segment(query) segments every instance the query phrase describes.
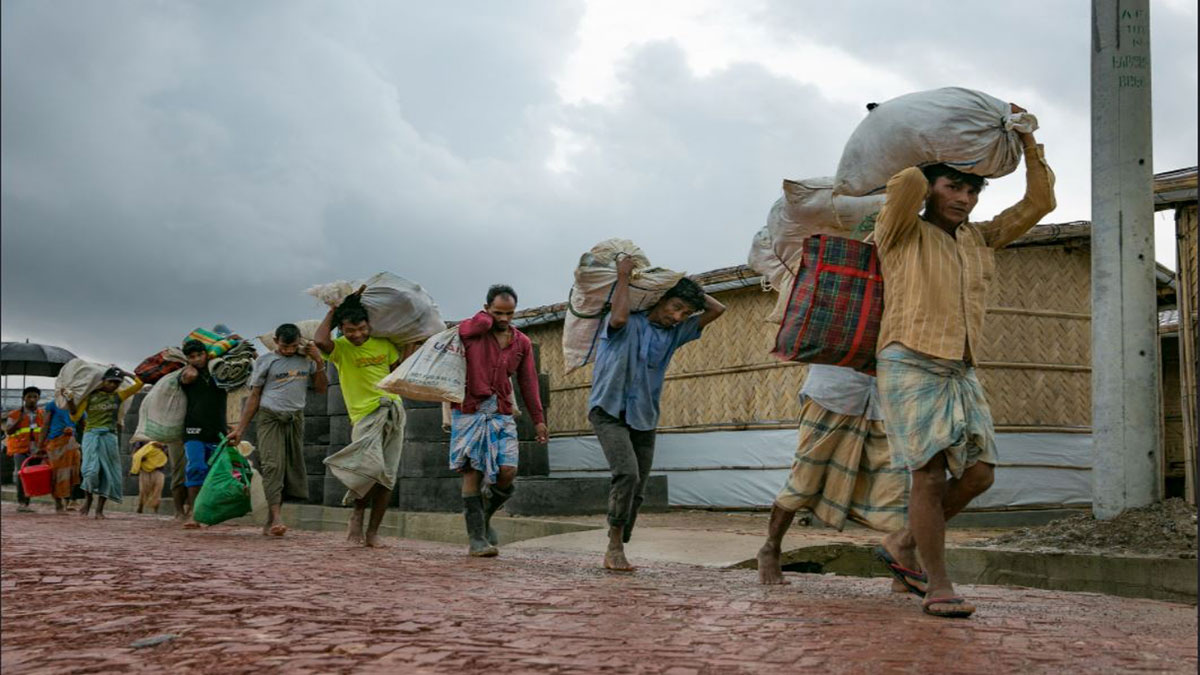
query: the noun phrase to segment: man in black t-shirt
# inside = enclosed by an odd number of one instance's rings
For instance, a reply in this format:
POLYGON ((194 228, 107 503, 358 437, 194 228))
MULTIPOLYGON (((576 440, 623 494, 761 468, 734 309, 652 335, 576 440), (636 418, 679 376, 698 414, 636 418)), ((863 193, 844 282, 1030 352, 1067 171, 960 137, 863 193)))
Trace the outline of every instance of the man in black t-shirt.
POLYGON ((180 383, 187 400, 184 424, 184 450, 187 464, 185 482, 188 492, 186 510, 189 516, 183 527, 192 529, 200 526, 194 519, 193 508, 195 499, 207 475, 209 459, 220 441, 220 436, 226 432, 226 391, 218 387, 208 369, 208 354, 204 344, 196 340, 188 340, 182 347, 189 364, 180 374, 180 383))

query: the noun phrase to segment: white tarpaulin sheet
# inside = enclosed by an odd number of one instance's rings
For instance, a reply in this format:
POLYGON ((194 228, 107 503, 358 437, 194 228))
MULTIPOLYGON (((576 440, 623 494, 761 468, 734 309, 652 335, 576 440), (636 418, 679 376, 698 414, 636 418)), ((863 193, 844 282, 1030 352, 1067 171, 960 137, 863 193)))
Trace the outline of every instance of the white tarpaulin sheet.
MULTIPOLYGON (((789 429, 667 434, 657 435, 654 472, 668 475, 669 504, 680 506, 726 507, 769 507, 787 477, 795 450, 797 430, 789 429)), ((1091 504, 1092 437, 1087 434, 1022 433, 997 435, 999 462, 993 487, 970 505, 967 510, 1091 504)), ((552 476, 563 477, 605 474, 609 468, 595 436, 550 439, 550 465, 552 476)))

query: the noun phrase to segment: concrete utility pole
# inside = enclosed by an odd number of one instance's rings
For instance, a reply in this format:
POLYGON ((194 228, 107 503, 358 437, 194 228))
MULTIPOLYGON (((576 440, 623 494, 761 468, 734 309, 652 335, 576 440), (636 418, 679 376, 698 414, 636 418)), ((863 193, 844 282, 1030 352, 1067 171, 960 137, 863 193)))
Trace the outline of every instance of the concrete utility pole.
POLYGON ((1159 366, 1155 277, 1149 1, 1145 0, 1092 0, 1091 110, 1092 114, 1092 417, 1094 456, 1093 512, 1098 519, 1110 519, 1129 508, 1147 505, 1160 498, 1160 405, 1158 391, 1159 366))

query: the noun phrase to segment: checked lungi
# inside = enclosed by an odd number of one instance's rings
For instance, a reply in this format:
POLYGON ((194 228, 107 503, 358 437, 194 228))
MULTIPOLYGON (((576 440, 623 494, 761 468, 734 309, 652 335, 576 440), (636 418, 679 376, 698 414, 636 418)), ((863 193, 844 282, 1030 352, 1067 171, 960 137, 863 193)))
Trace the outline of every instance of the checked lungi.
POLYGON ((475 413, 464 413, 459 410, 452 410, 449 468, 462 473, 472 469, 482 471, 484 484, 495 484, 501 466, 518 466, 519 456, 519 446, 516 424, 513 415, 499 414, 496 396, 492 396, 479 404, 475 413))
POLYGON ((847 415, 830 411, 808 397, 801 407, 798 445, 788 481, 776 497, 775 504, 785 510, 794 512, 805 507, 828 526, 841 530, 847 518, 877 530, 896 531, 904 526, 908 500, 908 472, 904 465, 893 466, 883 422, 869 419, 866 415, 847 415))
POLYGON ((947 467, 955 478, 961 477, 965 469, 978 462, 995 465, 998 460, 992 415, 974 368, 963 361, 932 358, 911 350, 899 343, 892 343, 878 354, 878 388, 894 463, 914 471, 923 467, 940 452, 945 452, 947 467))

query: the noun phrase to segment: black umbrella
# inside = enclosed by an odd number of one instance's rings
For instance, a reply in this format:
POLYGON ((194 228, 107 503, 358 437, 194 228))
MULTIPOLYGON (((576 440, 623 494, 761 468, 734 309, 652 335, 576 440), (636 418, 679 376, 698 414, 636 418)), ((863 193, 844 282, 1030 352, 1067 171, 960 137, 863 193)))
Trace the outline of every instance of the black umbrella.
POLYGON ((0 342, 0 375, 14 375, 52 377, 56 377, 64 364, 77 357, 72 353, 60 347, 27 342, 0 342))

